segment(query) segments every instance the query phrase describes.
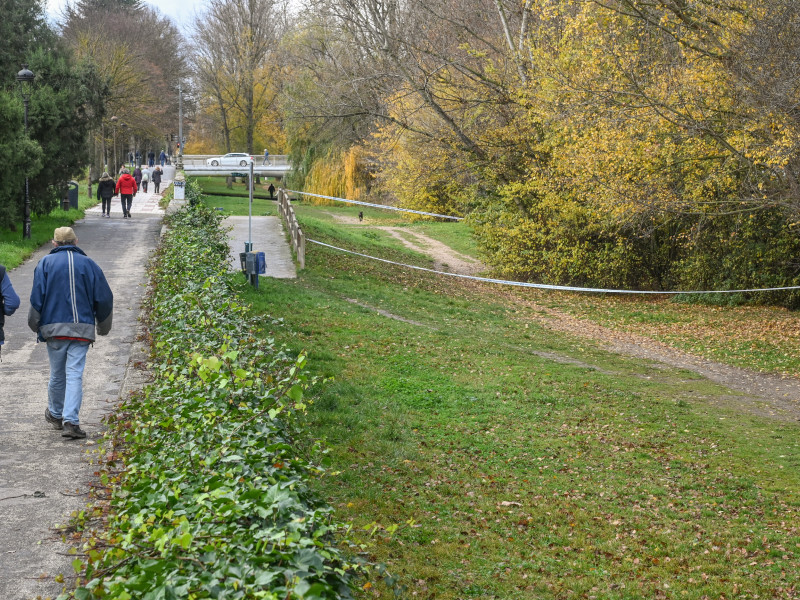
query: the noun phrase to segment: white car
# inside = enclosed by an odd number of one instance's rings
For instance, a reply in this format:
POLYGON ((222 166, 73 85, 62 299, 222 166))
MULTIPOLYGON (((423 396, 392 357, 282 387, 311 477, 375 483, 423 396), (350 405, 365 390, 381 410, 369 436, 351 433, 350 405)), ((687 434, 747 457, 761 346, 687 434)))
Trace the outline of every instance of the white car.
POLYGON ((254 158, 250 155, 245 153, 229 153, 220 157, 214 157, 206 160, 207 166, 238 166, 245 167, 254 162, 254 158))

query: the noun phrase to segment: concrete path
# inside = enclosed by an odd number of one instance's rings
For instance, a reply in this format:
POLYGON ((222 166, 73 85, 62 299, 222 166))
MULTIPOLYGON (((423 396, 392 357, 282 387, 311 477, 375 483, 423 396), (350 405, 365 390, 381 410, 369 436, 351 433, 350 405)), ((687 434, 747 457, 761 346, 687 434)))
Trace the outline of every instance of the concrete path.
POLYGON ((80 415, 82 426, 88 434, 87 440, 69 441, 44 421, 49 364, 45 345, 36 343, 35 336, 27 327, 28 302, 34 267, 50 249, 49 245, 38 250, 33 257, 8 274, 23 303, 16 314, 6 319, 6 343, 3 347, 0 368, 0 600, 15 600, 56 597, 63 587, 52 579, 61 572, 73 584, 72 557, 66 555, 70 545, 61 542, 61 533, 52 529, 55 524, 67 524, 70 512, 83 509, 87 501, 88 484, 92 481, 94 468, 87 460, 86 452, 94 449, 105 428, 100 419, 113 409, 130 380, 128 365, 136 335, 140 301, 143 297, 147 258, 158 242, 162 223, 146 194, 134 201, 133 218, 123 220, 117 200, 117 218, 100 218, 99 208, 87 210, 87 217, 74 225, 80 247, 103 269, 113 291, 115 305, 112 331, 107 337, 100 337, 89 351, 84 377, 84 400, 80 415))
MULTIPOLYGON (((154 186, 151 181, 148 187, 149 193, 141 192, 141 191, 134 195, 131 210, 131 215, 156 215, 163 216, 164 212, 158 205, 163 193, 170 185, 174 176, 174 167, 165 166, 159 194, 154 193, 154 186), (170 178, 167 178, 168 173, 170 178)), ((119 196, 115 196, 111 202, 111 219, 117 218, 122 219, 122 214, 121 202, 119 196)), ((102 211, 101 204, 86 210, 86 215, 101 215, 102 211)), ((96 188, 93 187, 93 191, 96 195, 96 188)))
MULTIPOLYGON (((253 216, 252 221, 252 239, 254 252, 265 252, 266 264, 266 276, 277 278, 296 278, 297 274, 292 257, 291 249, 279 217, 253 216)), ((245 242, 249 240, 249 216, 230 216, 225 219, 225 225, 232 227, 229 238, 231 270, 241 271, 239 254, 245 250, 245 242)))

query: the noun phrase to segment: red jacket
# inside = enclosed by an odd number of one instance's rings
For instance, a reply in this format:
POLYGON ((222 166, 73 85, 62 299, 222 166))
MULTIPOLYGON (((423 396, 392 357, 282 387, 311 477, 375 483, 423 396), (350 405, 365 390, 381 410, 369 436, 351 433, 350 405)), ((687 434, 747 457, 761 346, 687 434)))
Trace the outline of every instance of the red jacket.
POLYGON ((122 174, 116 184, 115 192, 121 194, 132 195, 136 193, 138 188, 135 179, 129 174, 122 174))

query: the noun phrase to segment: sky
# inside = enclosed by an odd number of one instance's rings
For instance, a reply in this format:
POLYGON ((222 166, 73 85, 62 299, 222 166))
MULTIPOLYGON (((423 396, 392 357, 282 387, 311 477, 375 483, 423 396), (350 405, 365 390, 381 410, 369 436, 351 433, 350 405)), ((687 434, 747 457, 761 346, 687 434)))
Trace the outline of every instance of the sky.
MULTIPOLYGON (((157 9, 160 13, 169 17, 173 20, 181 31, 190 23, 195 12, 201 11, 207 0, 147 0, 146 3, 157 9)), ((47 13, 50 20, 55 20, 69 0, 47 0, 47 13)))

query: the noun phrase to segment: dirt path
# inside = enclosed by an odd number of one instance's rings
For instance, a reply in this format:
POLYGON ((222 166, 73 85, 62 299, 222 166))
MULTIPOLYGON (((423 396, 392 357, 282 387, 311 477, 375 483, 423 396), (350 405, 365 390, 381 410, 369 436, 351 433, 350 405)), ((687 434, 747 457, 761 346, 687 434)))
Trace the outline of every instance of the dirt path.
POLYGON ((746 413, 789 421, 800 421, 800 378, 767 374, 719 363, 681 351, 658 341, 636 334, 614 330, 529 301, 527 306, 538 315, 538 322, 549 329, 596 341, 607 350, 660 363, 672 367, 692 371, 737 393, 720 397, 713 402, 746 413))
MULTIPOLYGON (((385 231, 401 242, 408 248, 427 255, 433 259, 435 270, 468 275, 474 275, 486 269, 485 265, 479 261, 456 251, 439 241, 419 232, 410 230, 404 227, 378 226, 372 226, 371 229, 377 229, 385 231)), ((327 213, 339 223, 357 225, 361 222, 356 218, 329 212, 327 213)))

